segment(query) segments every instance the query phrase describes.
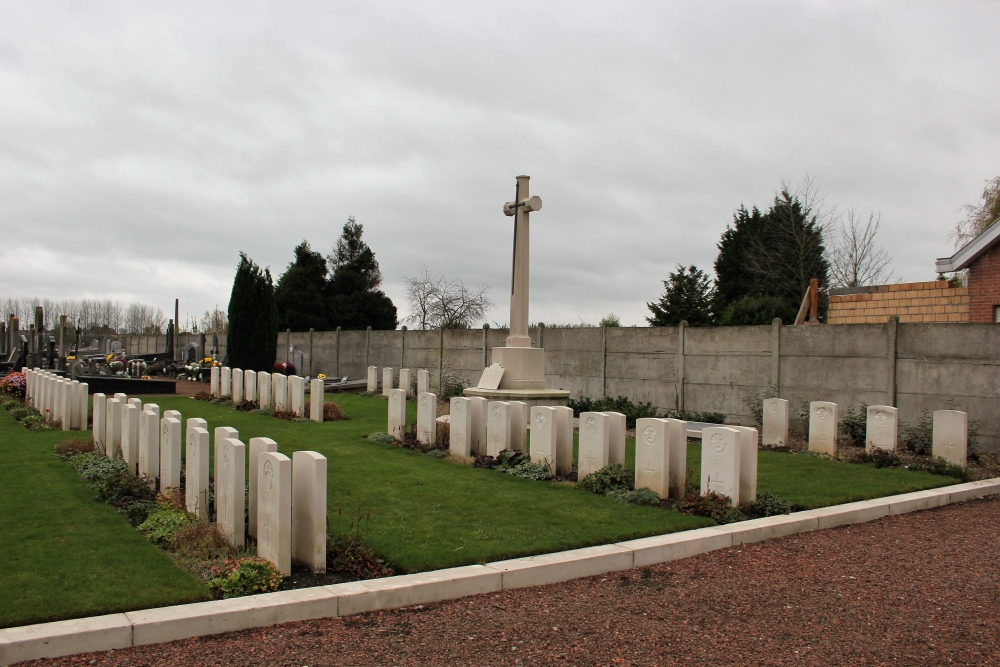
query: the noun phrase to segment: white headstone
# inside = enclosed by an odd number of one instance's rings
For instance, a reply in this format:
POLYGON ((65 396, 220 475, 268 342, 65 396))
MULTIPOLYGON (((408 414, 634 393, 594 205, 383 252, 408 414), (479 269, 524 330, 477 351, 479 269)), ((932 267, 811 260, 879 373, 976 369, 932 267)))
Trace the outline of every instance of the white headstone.
POLYGON ((553 406, 556 424, 556 474, 563 476, 571 474, 574 460, 573 451, 574 440, 573 435, 574 431, 573 422, 573 409, 566 406, 553 406))
POLYGON ((213 398, 218 398, 221 394, 221 385, 220 381, 221 379, 220 368, 216 366, 213 366, 210 371, 210 392, 213 398))
MULTIPOLYGON (((246 469, 245 444, 234 438, 223 438, 215 443, 219 456, 215 462, 215 491, 217 524, 227 542, 240 549, 245 543, 245 483, 246 469)), ((258 555, 263 555, 258 544, 258 555)))
POLYGON ((367 380, 366 391, 369 393, 376 393, 378 390, 378 366, 367 366, 367 380))
POLYGON ((154 484, 159 475, 160 447, 159 439, 160 435, 160 422, 158 414, 148 409, 148 404, 145 409, 139 413, 139 433, 138 472, 139 476, 145 478, 150 485, 154 484))
POLYGON ((424 369, 419 369, 417 372, 417 391, 418 395, 421 393, 427 393, 430 389, 430 374, 428 370, 424 369))
POLYGON ((132 405, 136 407, 141 411, 143 408, 143 404, 140 398, 133 397, 128 399, 127 404, 132 405))
POLYGON ((159 476, 159 488, 161 492, 171 489, 179 489, 182 460, 182 448, 181 421, 173 417, 166 417, 161 420, 160 431, 160 453, 159 476))
POLYGON ((610 425, 612 420, 608 413, 596 412, 584 412, 580 414, 579 431, 578 480, 582 480, 587 476, 609 465, 610 445, 610 425))
POLYGON ((558 465, 557 452, 557 425, 556 412, 552 407, 542 406, 531 407, 530 446, 530 458, 532 463, 545 466, 555 473, 558 465))
POLYGON ((83 431, 87 430, 88 401, 89 385, 88 383, 79 382, 77 385, 77 406, 76 410, 77 428, 83 431))
POLYGON ((739 504, 743 505, 755 502, 757 495, 758 433, 756 428, 737 426, 733 426, 734 430, 737 430, 739 435, 738 440, 740 448, 740 469, 739 504))
POLYGON ((295 451, 292 457, 292 558, 308 567, 314 572, 326 572, 327 478, 327 459, 314 451, 295 451))
POLYGON ((452 397, 450 404, 449 443, 449 451, 453 456, 468 457, 472 455, 472 411, 470 399, 462 397, 452 397))
POLYGON ((499 401, 489 401, 487 411, 488 415, 487 424, 487 441, 486 454, 495 457, 499 456, 500 452, 510 448, 511 413, 507 402, 499 401))
POLYGON ((494 391, 498 389, 505 369, 498 363, 495 363, 485 368, 477 385, 477 389, 481 389, 494 391))
POLYGON ((943 458, 951 463, 963 466, 967 466, 968 426, 968 420, 967 413, 953 410, 941 410, 933 412, 932 442, 932 455, 943 458))
POLYGON ((313 422, 323 422, 324 416, 324 383, 322 379, 312 379, 310 382, 310 417, 313 422))
POLYGON ((398 388, 405 390, 408 398, 413 396, 412 387, 412 371, 408 368, 401 368, 399 372, 399 381, 398 388))
POLYGON ((394 367, 384 367, 382 370, 382 395, 387 397, 394 386, 394 367))
POLYGON ((176 410, 164 410, 161 416, 161 419, 172 418, 177 420, 183 422, 182 414, 176 410))
POLYGON ((257 389, 257 372, 250 370, 244 371, 244 396, 245 400, 250 401, 257 402, 257 398, 258 394, 257 389))
POLYGON ((220 396, 232 396, 232 391, 231 385, 232 383, 232 369, 228 367, 221 367, 220 374, 220 396))
POLYGON ((260 454, 268 452, 277 452, 277 443, 272 439, 264 437, 250 438, 248 446, 249 469, 251 473, 248 482, 248 530, 251 536, 256 538, 258 525, 257 518, 259 493, 258 489, 259 477, 252 472, 259 469, 260 454))
POLYGON ((106 440, 107 456, 113 459, 117 457, 121 447, 121 419, 123 402, 115 397, 107 400, 106 423, 106 440))
POLYGON ((625 461, 626 425, 626 415, 616 412, 604 412, 610 419, 608 428, 609 432, 609 448, 608 463, 624 465, 625 461))
POLYGON ((123 458, 133 476, 138 474, 140 420, 141 410, 133 404, 129 404, 123 407, 122 420, 122 442, 121 449, 123 458))
POLYGON ((93 398, 92 437, 95 444, 95 448, 99 453, 106 454, 106 431, 107 399, 106 395, 102 393, 94 393, 93 398))
POLYGON ((281 374, 273 374, 272 392, 273 394, 272 398, 274 402, 274 412, 289 412, 288 401, 288 377, 281 374))
POLYGON ((291 574, 291 539, 292 509, 291 494, 292 462, 286 455, 276 452, 264 452, 260 456, 256 473, 258 477, 257 550, 259 556, 271 562, 286 576, 291 574))
MULTIPOLYGON (((232 439, 239 440, 239 434, 236 428, 222 426, 223 427, 216 427, 213 432, 213 465, 217 467, 219 464, 221 453, 220 448, 221 444, 224 439, 232 439)), ((217 476, 219 470, 215 469, 213 479, 217 476)))
POLYGON ((298 417, 305 417, 305 378, 296 375, 288 377, 288 397, 289 409, 298 417))
MULTIPOLYGON (((511 417, 511 427, 510 448, 515 451, 527 451, 527 433, 528 427, 529 411, 527 403, 520 401, 508 401, 511 417)), ((572 442, 572 428, 570 430, 570 438, 572 442)), ((572 420, 569 424, 572 426, 572 420)))
POLYGON ((636 421, 635 454, 636 459, 635 476, 635 488, 649 488, 661 498, 669 498, 670 478, 669 472, 670 460, 670 445, 667 430, 667 423, 664 419, 642 418, 636 421))
POLYGON ((876 405, 869 405, 867 408, 866 451, 876 448, 894 452, 897 448, 898 422, 898 411, 896 407, 876 405))
POLYGON ((74 403, 74 397, 72 381, 68 380, 63 380, 60 387, 59 408, 59 418, 62 422, 62 431, 71 431, 72 425, 74 403))
POLYGON ((232 402, 235 404, 243 401, 245 386, 243 369, 232 369, 231 378, 231 394, 232 402))
POLYGON ((209 480, 209 453, 210 443, 208 430, 203 426, 191 426, 195 419, 187 419, 187 435, 185 469, 185 483, 186 507, 187 511, 197 515, 200 520, 206 523, 209 519, 209 504, 208 500, 209 480))
POLYGON ((469 397, 472 418, 471 444, 473 456, 478 456, 486 453, 487 439, 487 412, 488 402, 486 398, 480 397, 469 397))
POLYGON ((419 394, 418 399, 417 438, 419 442, 430 445, 435 445, 437 437, 436 429, 437 423, 437 395, 427 392, 419 394))
POLYGON ((400 389, 393 389, 389 388, 388 413, 388 433, 396 439, 400 441, 404 440, 404 436, 406 428, 406 406, 405 391, 400 389))
POLYGON ((161 418, 159 405, 154 403, 147 403, 142 406, 142 412, 149 412, 155 415, 158 421, 161 418))
POLYGON ((786 399, 770 398, 763 401, 762 443, 766 446, 785 446, 788 442, 789 418, 789 403, 786 399))
POLYGON ((258 393, 257 397, 259 409, 264 410, 273 408, 272 397, 272 383, 271 374, 267 372, 261 372, 257 374, 258 393))
POLYGON ((675 498, 683 498, 686 494, 687 456, 687 445, 688 441, 687 430, 687 421, 669 418, 664 420, 666 427, 666 433, 669 451, 670 495, 675 498))
POLYGON ((705 427, 702 432, 701 491, 702 496, 714 492, 729 498, 732 505, 736 506, 739 502, 740 470, 740 459, 741 449, 738 432, 734 429, 726 427, 705 427))
POLYGON ((815 401, 810 403, 809 438, 809 451, 827 454, 832 457, 836 457, 837 449, 837 438, 839 418, 837 403, 815 401))

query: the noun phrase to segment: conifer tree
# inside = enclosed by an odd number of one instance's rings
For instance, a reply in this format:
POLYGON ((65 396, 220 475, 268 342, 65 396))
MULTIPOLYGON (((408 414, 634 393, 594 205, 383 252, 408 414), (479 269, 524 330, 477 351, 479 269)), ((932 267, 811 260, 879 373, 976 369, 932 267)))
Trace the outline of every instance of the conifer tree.
POLYGON ((269 269, 262 269, 241 251, 228 309, 229 328, 227 338, 227 353, 229 365, 236 368, 258 371, 271 371, 276 358, 278 325, 277 310, 275 302, 273 281, 269 269))
POLYGON ((708 326, 713 324, 715 319, 713 311, 713 292, 710 278, 702 271, 694 266, 685 267, 678 265, 676 270, 663 283, 665 289, 664 293, 656 303, 646 303, 653 316, 646 318, 650 326, 676 326, 684 319, 692 326, 708 326))

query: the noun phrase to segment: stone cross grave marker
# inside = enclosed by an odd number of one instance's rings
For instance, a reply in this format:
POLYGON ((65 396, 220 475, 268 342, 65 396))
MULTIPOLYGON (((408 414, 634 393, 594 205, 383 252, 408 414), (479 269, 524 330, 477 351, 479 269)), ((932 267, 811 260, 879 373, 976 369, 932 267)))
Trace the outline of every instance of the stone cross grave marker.
POLYGON ((837 449, 838 415, 838 404, 830 402, 815 401, 810 403, 809 438, 809 451, 827 454, 832 457, 836 457, 837 449))
POLYGON ((384 367, 382 371, 382 395, 387 396, 394 386, 394 367, 384 367))
POLYGON ((453 397, 450 402, 449 451, 453 456, 467 457, 471 456, 472 446, 472 411, 470 399, 462 397, 453 397))
POLYGON ((231 399, 234 404, 242 402, 244 398, 245 383, 244 378, 244 371, 241 369, 232 369, 231 376, 231 399))
POLYGON ((273 439, 264 437, 250 438, 248 445, 249 468, 251 474, 248 480, 248 532, 254 538, 258 538, 258 503, 259 493, 258 488, 259 476, 253 472, 259 470, 260 455, 267 452, 277 452, 278 448, 277 444, 273 439))
POLYGON ((867 407, 866 451, 870 452, 875 448, 890 451, 895 451, 897 447, 898 421, 898 411, 896 407, 877 405, 871 405, 867 407))
POLYGON ((404 390, 389 388, 388 415, 388 433, 398 440, 403 442, 406 428, 406 399, 404 390))
POLYGON ((424 369, 419 369, 417 372, 417 394, 430 392, 430 374, 428 370, 424 369))
POLYGON ((366 391, 369 393, 376 393, 378 389, 378 366, 367 366, 367 380, 366 391))
POLYGON ((636 448, 635 489, 646 487, 656 493, 661 499, 669 497, 670 477, 670 445, 668 437, 666 420, 661 419, 643 418, 636 421, 636 448))
POLYGON ((763 401, 763 412, 762 441, 765 446, 785 446, 788 441, 789 419, 789 403, 786 399, 770 398, 763 401))
POLYGON ((555 410, 551 407, 541 406, 536 406, 531 408, 530 458, 532 463, 548 467, 552 472, 556 471, 558 463, 557 458, 557 422, 555 410))
POLYGON ((702 432, 701 495, 714 492, 729 498, 732 505, 736 506, 739 500, 740 472, 740 460, 741 448, 739 442, 739 433, 734 429, 727 427, 705 427, 702 432))
MULTIPOLYGON (((220 443, 217 438, 216 447, 219 456, 215 462, 216 471, 215 480, 216 511, 218 527, 226 541, 234 547, 241 548, 245 543, 245 493, 246 459, 245 444, 234 438, 222 438, 220 443)), ((261 551, 258 543, 258 554, 265 557, 261 551)))
POLYGON ((161 492, 171 489, 180 489, 180 476, 182 461, 182 453, 181 420, 172 416, 161 419, 160 428, 160 465, 159 488, 161 492))
POLYGON ((323 380, 318 378, 310 380, 310 420, 322 423, 324 419, 324 384, 323 380))
POLYGON ((541 210, 542 204, 541 198, 529 195, 529 176, 517 176, 516 181, 515 200, 504 204, 503 208, 504 214, 515 218, 513 244, 512 279, 510 314, 510 334, 507 339, 507 347, 532 347, 528 333, 529 295, 529 213, 541 210))
POLYGON ((610 424, 612 420, 607 413, 599 412, 584 412, 580 414, 578 470, 578 479, 580 480, 608 465, 610 445, 610 424))
POLYGON ((258 408, 264 410, 273 408, 272 399, 272 378, 270 373, 261 371, 257 374, 258 394, 258 408))
POLYGON ((291 494, 292 462, 286 455, 276 452, 262 452, 259 457, 257 474, 258 478, 257 546, 259 555, 272 563, 286 576, 291 574, 291 494))
POLYGON ((740 470, 739 505, 756 502, 758 456, 758 432, 756 428, 739 426, 732 426, 739 434, 738 441, 740 449, 740 470))
POLYGON ((418 395, 417 440, 422 443, 432 445, 436 444, 437 408, 437 395, 427 392, 418 395))
POLYGON ((511 415, 508 403, 503 401, 488 401, 487 440, 486 454, 495 457, 499 456, 500 452, 509 448, 511 421, 511 415))
POLYGON ((609 417, 608 427, 609 435, 609 445, 608 464, 614 464, 625 465, 626 418, 624 414, 616 412, 605 412, 604 414, 609 417))
POLYGON ((504 371, 503 367, 498 363, 494 363, 484 370, 477 385, 477 389, 490 390, 497 390, 500 384, 504 371))
POLYGON ((327 478, 327 459, 315 451, 295 451, 292 456, 292 558, 308 567, 314 572, 326 572, 327 478))
POLYGON ((187 511, 197 515, 200 521, 205 522, 209 521, 209 505, 208 500, 209 478, 209 454, 210 440, 206 420, 198 418, 189 418, 186 423, 187 430, 186 438, 185 475, 185 502, 187 511))
POLYGON ((963 466, 967 466, 968 418, 967 413, 954 410, 939 410, 933 412, 932 443, 932 454, 943 458, 951 463, 963 466))

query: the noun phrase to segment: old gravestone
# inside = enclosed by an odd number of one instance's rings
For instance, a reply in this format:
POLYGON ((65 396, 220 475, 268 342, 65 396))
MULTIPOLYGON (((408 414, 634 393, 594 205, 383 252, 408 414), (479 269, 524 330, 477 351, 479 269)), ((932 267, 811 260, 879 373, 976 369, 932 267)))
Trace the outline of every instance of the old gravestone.
POLYGON ((531 408, 530 447, 530 458, 532 463, 544 466, 554 473, 557 468, 557 424, 556 413, 552 407, 536 406, 531 408))
POLYGON ((233 368, 231 374, 231 399, 234 404, 241 403, 244 399, 244 392, 245 388, 244 373, 243 369, 233 368))
POLYGON ((214 365, 210 370, 210 392, 213 398, 218 398, 221 394, 221 379, 220 368, 214 365))
POLYGON ((727 427, 705 427, 702 432, 701 493, 703 495, 713 492, 729 498, 732 505, 736 506, 739 501, 740 469, 740 460, 741 448, 739 442, 739 433, 734 429, 727 427))
POLYGON ((312 379, 310 382, 310 420, 322 423, 324 418, 324 383, 322 379, 312 379))
POLYGON ((740 470, 739 505, 748 504, 756 501, 758 457, 758 432, 756 428, 739 426, 732 426, 739 434, 738 442, 740 447, 740 470))
POLYGON ((80 382, 77 387, 78 414, 80 419, 79 430, 87 431, 88 393, 89 395, 89 384, 87 383, 80 382))
POLYGON ((580 480, 608 465, 611 419, 606 412, 584 412, 580 414, 579 438, 578 479, 580 480))
POLYGON ((221 367, 220 374, 220 392, 221 396, 232 396, 232 369, 228 367, 221 367))
POLYGON ((273 563, 282 574, 287 575, 291 574, 291 528, 292 519, 291 496, 292 462, 286 455, 276 452, 262 452, 260 456, 256 473, 258 477, 257 545, 258 555, 273 563))
POLYGON ((274 405, 274 412, 289 412, 288 401, 289 394, 288 389, 288 376, 276 373, 271 377, 273 378, 272 389, 274 405))
POLYGON ((832 457, 836 457, 837 449, 838 415, 838 404, 830 402, 813 401, 810 405, 809 436, 809 451, 827 454, 832 457))
POLYGON ((608 464, 614 464, 625 465, 626 420, 626 415, 616 412, 604 412, 609 418, 608 426, 609 434, 609 447, 608 464))
MULTIPOLYGON (((220 459, 220 446, 223 440, 229 438, 238 440, 239 436, 238 429, 223 426, 214 428, 213 437, 213 460, 217 466, 220 459)), ((219 473, 216 467, 215 474, 219 473)))
POLYGON ((185 502, 187 511, 197 515, 200 521, 207 522, 209 518, 208 492, 209 488, 209 453, 210 441, 206 421, 199 418, 188 418, 186 425, 185 488, 185 502))
POLYGON ((430 390, 430 374, 428 370, 424 369, 419 369, 417 372, 417 391, 418 395, 421 393, 428 393, 430 390))
POLYGON ((395 389, 389 388, 388 413, 388 433, 393 436, 396 440, 403 441, 406 428, 406 406, 405 391, 400 389, 395 389))
POLYGON ((270 373, 261 371, 257 375, 258 393, 257 397, 259 410, 267 410, 273 408, 272 397, 272 377, 270 373))
POLYGON ((394 367, 384 367, 382 371, 382 395, 388 397, 390 392, 394 386, 394 367))
POLYGON ((471 456, 472 448, 472 412, 470 399, 461 397, 453 397, 450 402, 449 451, 453 456, 466 457, 471 456))
POLYGON ((888 451, 895 451, 897 447, 898 423, 898 411, 896 407, 877 405, 870 405, 867 409, 866 434, 866 452, 876 448, 888 451))
POLYGON ((238 548, 244 547, 245 541, 245 495, 246 459, 245 444, 234 438, 222 438, 220 443, 217 439, 216 448, 219 455, 215 462, 215 490, 217 523, 220 531, 228 543, 238 548))
POLYGON ((259 470, 260 455, 267 452, 277 452, 278 446, 274 439, 263 437, 256 437, 249 440, 248 447, 249 469, 251 473, 248 479, 248 531, 252 537, 257 538, 258 520, 258 504, 259 492, 258 488, 259 476, 253 472, 259 470))
POLYGON ((786 399, 770 398, 763 401, 762 426, 762 443, 766 446, 785 446, 788 441, 789 419, 789 403, 786 399))
POLYGON ((295 451, 292 457, 292 559, 305 565, 313 572, 326 572, 327 466, 327 459, 315 451, 295 451))
POLYGON ((367 371, 367 379, 366 392, 371 393, 376 393, 378 389, 378 366, 368 366, 367 371))
POLYGON ((967 466, 968 426, 968 418, 967 413, 954 410, 939 410, 933 412, 932 443, 932 455, 943 458, 951 463, 963 466, 967 466))
POLYGON ((305 380, 302 376, 293 375, 288 378, 288 402, 290 411, 298 417, 303 417, 305 413, 305 380))
POLYGON ((166 417, 161 419, 160 430, 160 447, 159 488, 161 492, 171 489, 179 489, 182 458, 181 420, 173 417, 166 417))
POLYGON ((669 497, 670 477, 670 444, 668 440, 667 423, 664 419, 643 418, 637 420, 635 444, 636 448, 635 489, 648 488, 658 495, 661 499, 669 497))
POLYGON ((430 445, 435 445, 437 436, 436 430, 437 422, 437 395, 427 392, 418 394, 417 440, 422 443, 430 445))
POLYGON ((405 391, 408 398, 412 396, 412 371, 408 368, 400 368, 399 375, 399 381, 398 388, 402 389, 405 391))
POLYGON ((495 457, 499 456, 500 452, 509 448, 511 424, 511 415, 508 403, 503 401, 489 401, 487 409, 488 414, 487 427, 487 441, 486 454, 495 457))
POLYGON ((252 370, 246 370, 244 373, 244 397, 246 401, 257 402, 258 398, 257 383, 257 373, 252 370))

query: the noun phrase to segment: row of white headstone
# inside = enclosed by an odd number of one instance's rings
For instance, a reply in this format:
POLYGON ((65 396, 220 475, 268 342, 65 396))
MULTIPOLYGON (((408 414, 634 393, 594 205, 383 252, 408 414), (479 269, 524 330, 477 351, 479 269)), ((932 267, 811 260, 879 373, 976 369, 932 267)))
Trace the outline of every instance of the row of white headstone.
POLYGON ((327 458, 313 451, 294 451, 292 458, 277 452, 277 442, 267 437, 251 438, 249 442, 249 480, 247 476, 247 446, 240 441, 238 431, 230 427, 215 427, 214 443, 210 443, 208 423, 202 418, 188 418, 185 425, 180 411, 166 410, 161 419, 159 406, 120 394, 111 398, 99 393, 94 395, 93 408, 94 438, 96 449, 110 458, 123 457, 131 474, 142 477, 163 491, 180 488, 182 423, 185 427, 185 507, 202 521, 210 521, 209 492, 209 448, 214 444, 215 473, 214 478, 216 522, 225 539, 235 547, 244 547, 246 530, 257 539, 258 555, 272 562, 284 574, 290 574, 292 558, 315 571, 326 571, 327 458))
MULTIPOLYGON (((210 377, 210 393, 214 397, 230 396, 234 405, 247 400, 257 402, 259 409, 272 409, 277 412, 291 412, 299 417, 305 416, 305 395, 306 379, 296 375, 286 376, 279 373, 257 372, 251 370, 233 369, 226 367, 212 367, 210 377)), ((323 380, 317 378, 309 381, 310 397, 310 420, 319 422, 323 422, 324 386, 323 380)))
MULTIPOLYGON (((394 385, 394 380, 396 376, 396 369, 392 367, 382 367, 382 395, 388 397, 390 391, 394 388, 403 389, 407 398, 415 396, 419 398, 421 394, 429 392, 430 384, 430 372, 425 369, 418 369, 416 375, 416 395, 413 391, 412 377, 412 369, 406 368, 399 369, 398 378, 398 385, 394 385)), ((379 388, 378 366, 368 366, 367 371, 367 380, 366 391, 370 393, 377 393, 379 388)))
POLYGON ((25 377, 25 394, 27 403, 35 407, 45 420, 60 424, 63 431, 76 430, 86 430, 87 424, 88 394, 89 388, 88 384, 62 377, 44 369, 23 367, 22 372, 25 377))
MULTIPOLYGON (((522 451, 529 449, 531 462, 548 467, 554 474, 569 475, 573 466, 573 410, 563 406, 535 406, 529 410, 524 402, 488 401, 482 397, 451 398, 449 453, 461 457, 486 454, 497 457, 503 450, 522 451), (526 437, 530 429, 530 450, 526 437)), ((701 488, 703 494, 714 491, 730 498, 733 504, 753 502, 756 498, 758 433, 753 427, 707 427, 703 442, 701 488)), ((687 470, 687 421, 673 419, 639 419, 636 425, 635 488, 648 488, 662 498, 684 496, 687 470)), ((626 416, 616 412, 583 412, 580 416, 577 476, 581 479, 611 464, 625 464, 626 416)), ((425 444, 436 440, 436 395, 425 392, 418 395, 417 439, 425 444)), ((392 389, 389 396, 389 433, 401 440, 406 427, 406 398, 404 389, 392 389)))
MULTIPOLYGON (((962 466, 967 465, 968 427, 967 413, 954 410, 933 411, 932 441, 932 455, 962 466)), ((837 452, 837 441, 839 418, 839 406, 835 403, 818 401, 810 403, 809 434, 809 450, 834 456, 837 452)), ((871 405, 866 408, 866 450, 878 449, 893 451, 897 450, 899 420, 898 409, 891 406, 871 405)), ((763 445, 785 445, 788 439, 789 401, 773 397, 763 402, 763 445)))

